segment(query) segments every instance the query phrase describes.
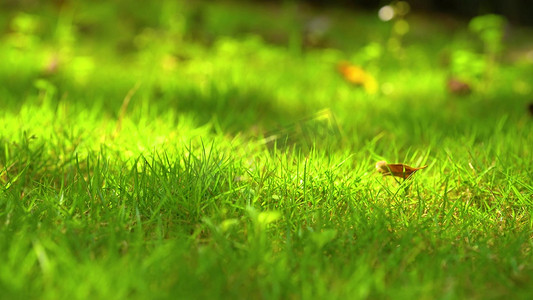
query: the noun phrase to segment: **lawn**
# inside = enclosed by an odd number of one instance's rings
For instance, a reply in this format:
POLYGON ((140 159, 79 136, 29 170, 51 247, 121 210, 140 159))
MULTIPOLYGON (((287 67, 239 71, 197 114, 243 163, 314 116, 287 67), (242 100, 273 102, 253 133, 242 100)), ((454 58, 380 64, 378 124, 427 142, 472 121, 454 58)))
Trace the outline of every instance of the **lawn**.
POLYGON ((0 284, 1 299, 369 299, 525 299, 533 297, 533 120, 528 110, 533 91, 533 31, 489 14, 470 20, 408 10, 397 4, 395 19, 382 21, 377 12, 337 8, 318 9, 288 1, 277 4, 247 1, 162 1, 134 4, 124 1, 57 1, 48 3, 8 1, 0 5, 0 284), (374 165, 380 160, 422 168, 407 179, 381 175, 374 165))

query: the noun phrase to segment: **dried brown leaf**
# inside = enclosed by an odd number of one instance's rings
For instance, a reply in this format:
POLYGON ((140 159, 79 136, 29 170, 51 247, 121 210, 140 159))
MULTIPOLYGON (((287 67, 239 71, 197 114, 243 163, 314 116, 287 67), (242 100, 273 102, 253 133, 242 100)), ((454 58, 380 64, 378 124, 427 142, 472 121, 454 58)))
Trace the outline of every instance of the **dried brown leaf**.
POLYGON ((427 165, 418 168, 399 163, 395 164, 389 164, 385 161, 380 161, 376 163, 376 167, 377 171, 385 176, 391 175, 405 179, 411 176, 415 172, 419 170, 427 167, 427 165))
POLYGON ((448 91, 452 94, 459 95, 467 95, 471 93, 472 91, 471 87, 467 82, 460 80, 456 78, 449 78, 447 82, 447 87, 448 91))

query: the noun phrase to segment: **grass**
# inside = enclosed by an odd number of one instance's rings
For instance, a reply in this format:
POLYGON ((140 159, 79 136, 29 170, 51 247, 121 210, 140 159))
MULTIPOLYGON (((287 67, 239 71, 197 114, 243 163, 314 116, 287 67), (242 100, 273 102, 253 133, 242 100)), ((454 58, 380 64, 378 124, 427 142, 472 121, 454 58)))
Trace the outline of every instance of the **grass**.
MULTIPOLYGON (((433 23, 428 15, 407 16, 411 29, 404 37, 391 34, 391 26, 368 12, 328 10, 331 26, 320 46, 306 45, 299 25, 318 13, 310 8, 225 2, 212 4, 164 1, 139 9, 118 3, 79 3, 58 8, 50 4, 4 5, 2 27, 0 86, 0 225, 0 291, 5 299, 164 299, 168 298, 335 299, 389 298, 399 299, 530 298, 532 293, 533 259, 531 251, 533 184, 531 171, 533 128, 525 107, 531 98, 531 62, 520 50, 527 46, 527 29, 514 28, 492 74, 462 74, 472 81, 474 93, 461 97, 446 92, 445 83, 454 63, 438 63, 457 51, 470 51, 479 66, 488 55, 463 21, 453 21, 452 29, 433 23), (359 65, 376 77, 381 89, 374 95, 347 83, 334 69, 343 59, 359 65), (380 160, 430 167, 401 182, 375 173, 374 164, 380 160), (281 22, 265 28, 263 17, 283 15, 281 22), (177 2, 179 14, 161 14, 177 2), (390 39, 401 39, 400 48, 390 46, 390 39)), ((473 70, 466 61, 463 70, 473 70)))

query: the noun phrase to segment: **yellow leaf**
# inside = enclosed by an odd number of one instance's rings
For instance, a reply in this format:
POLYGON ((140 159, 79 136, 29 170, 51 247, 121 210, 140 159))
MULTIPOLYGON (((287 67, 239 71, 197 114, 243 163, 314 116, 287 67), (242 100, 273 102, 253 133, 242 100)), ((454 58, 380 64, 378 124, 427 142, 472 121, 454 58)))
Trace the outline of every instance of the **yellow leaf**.
POLYGON ((378 85, 376 79, 370 74, 360 67, 355 65, 353 65, 347 62, 341 62, 338 66, 338 70, 344 78, 347 81, 355 85, 363 87, 367 93, 372 94, 376 93, 378 89, 378 85))

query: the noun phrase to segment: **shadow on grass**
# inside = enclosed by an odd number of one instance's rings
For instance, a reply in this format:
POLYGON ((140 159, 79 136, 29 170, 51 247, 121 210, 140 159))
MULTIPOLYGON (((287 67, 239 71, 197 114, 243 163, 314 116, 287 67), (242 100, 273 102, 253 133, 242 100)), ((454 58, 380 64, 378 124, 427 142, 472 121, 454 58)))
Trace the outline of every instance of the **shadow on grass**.
POLYGON ((305 117, 318 109, 310 103, 285 103, 267 92, 247 87, 226 86, 221 87, 212 82, 202 87, 185 82, 164 86, 158 83, 136 83, 132 77, 114 78, 110 75, 95 76, 95 79, 82 85, 61 74, 46 76, 37 72, 30 74, 25 74, 16 79, 0 76, 0 80, 10 83, 0 89, 5 106, 3 110, 16 113, 25 105, 40 105, 45 102, 55 108, 60 103, 66 104, 76 111, 98 109, 104 115, 117 120, 122 113, 135 119, 163 117, 170 112, 178 117, 188 115, 198 127, 210 124, 219 132, 232 135, 241 133, 256 135, 272 131, 305 117), (124 102, 130 96, 126 107, 124 102))
POLYGON ((196 121, 199 126, 209 123, 213 124, 217 130, 230 134, 244 133, 257 134, 271 129, 297 118, 306 113, 307 109, 300 105, 287 107, 273 96, 261 91, 250 89, 241 89, 236 87, 220 88, 213 85, 204 90, 193 88, 178 89, 166 91, 157 88, 153 89, 152 94, 149 98, 151 103, 160 114, 172 109, 178 115, 191 115, 196 121))

